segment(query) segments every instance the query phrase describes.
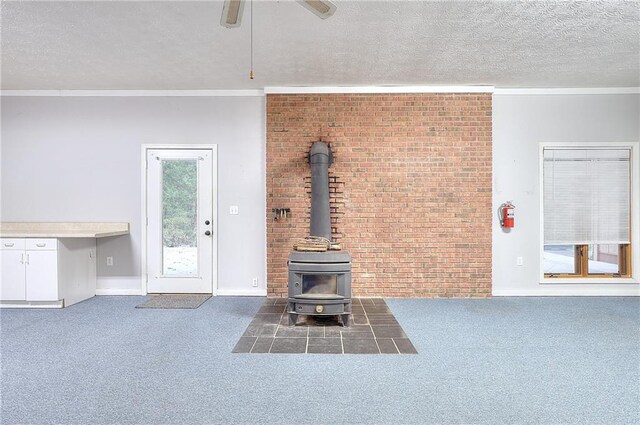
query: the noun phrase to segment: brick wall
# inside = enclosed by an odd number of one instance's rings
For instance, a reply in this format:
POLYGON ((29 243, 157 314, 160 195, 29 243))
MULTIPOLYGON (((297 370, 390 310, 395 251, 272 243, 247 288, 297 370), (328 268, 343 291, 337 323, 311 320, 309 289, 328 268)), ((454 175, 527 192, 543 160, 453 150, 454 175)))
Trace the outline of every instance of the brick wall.
POLYGON ((333 235, 353 257, 353 296, 414 297, 487 297, 491 295, 492 143, 491 94, 363 94, 267 95, 267 287, 269 296, 284 297, 287 293, 287 257, 294 239, 307 236, 309 231, 310 175, 307 154, 312 143, 320 138, 330 143, 334 154, 334 162, 330 169, 330 183, 333 235), (273 220, 272 208, 291 208, 288 219, 273 220))

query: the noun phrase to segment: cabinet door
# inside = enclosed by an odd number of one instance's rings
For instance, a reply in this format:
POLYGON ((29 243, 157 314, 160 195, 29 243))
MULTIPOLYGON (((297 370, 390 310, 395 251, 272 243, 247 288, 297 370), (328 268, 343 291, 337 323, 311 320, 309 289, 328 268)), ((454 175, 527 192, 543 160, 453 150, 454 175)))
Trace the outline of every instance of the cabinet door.
POLYGON ((26 296, 25 287, 25 278, 24 251, 18 250, 2 250, 0 253, 0 300, 5 301, 24 301, 26 296))
POLYGON ((58 293, 58 282, 57 255, 57 251, 41 251, 27 251, 26 280, 26 301, 55 301, 59 300, 58 293))

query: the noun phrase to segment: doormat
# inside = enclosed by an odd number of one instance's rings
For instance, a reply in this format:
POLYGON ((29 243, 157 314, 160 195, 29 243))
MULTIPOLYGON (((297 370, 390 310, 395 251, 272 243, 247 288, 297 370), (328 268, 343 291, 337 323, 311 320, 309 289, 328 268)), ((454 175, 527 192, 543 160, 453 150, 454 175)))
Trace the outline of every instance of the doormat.
POLYGON ((267 299, 254 318, 234 348, 232 353, 287 353, 310 354, 417 354, 417 351, 384 300, 379 298, 352 298, 352 326, 343 328, 339 323, 337 316, 302 316, 295 327, 288 325, 287 299, 267 299))
POLYGON ((136 306, 136 308, 167 309, 196 309, 210 298, 211 298, 211 294, 163 294, 159 295, 155 295, 141 304, 136 306))

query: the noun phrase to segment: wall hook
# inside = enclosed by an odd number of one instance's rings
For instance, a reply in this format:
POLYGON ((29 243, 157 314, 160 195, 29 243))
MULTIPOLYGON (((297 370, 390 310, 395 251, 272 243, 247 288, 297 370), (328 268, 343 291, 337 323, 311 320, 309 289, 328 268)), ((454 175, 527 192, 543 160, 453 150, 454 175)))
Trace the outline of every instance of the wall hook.
POLYGON ((275 220, 287 219, 288 215, 290 215, 290 208, 273 208, 272 211, 275 220))

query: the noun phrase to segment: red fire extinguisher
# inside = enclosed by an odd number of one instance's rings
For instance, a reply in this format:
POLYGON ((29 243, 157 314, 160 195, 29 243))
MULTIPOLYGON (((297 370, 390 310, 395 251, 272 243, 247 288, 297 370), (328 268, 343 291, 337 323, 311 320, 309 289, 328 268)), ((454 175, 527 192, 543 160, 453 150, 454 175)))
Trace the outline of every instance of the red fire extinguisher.
POLYGON ((514 226, 515 207, 512 203, 512 201, 507 201, 500 206, 499 211, 500 225, 505 228, 513 228, 514 226))

